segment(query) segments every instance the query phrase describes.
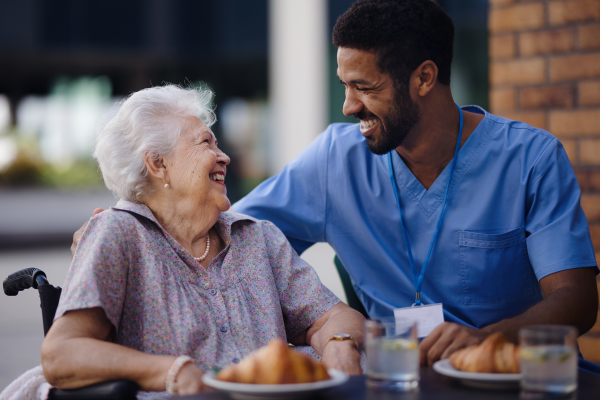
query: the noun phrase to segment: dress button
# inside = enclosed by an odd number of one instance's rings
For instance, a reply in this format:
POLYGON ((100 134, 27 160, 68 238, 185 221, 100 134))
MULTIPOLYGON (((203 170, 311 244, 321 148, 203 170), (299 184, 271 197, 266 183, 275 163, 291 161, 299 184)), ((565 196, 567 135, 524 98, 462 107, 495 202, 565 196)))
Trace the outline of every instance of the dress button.
POLYGON ((210 289, 209 292, 210 295, 215 295, 217 292, 218 291, 214 289, 210 289))
POLYGON ((237 362, 238 364, 240 360, 238 358, 234 358, 233 357, 232 362, 237 364, 237 362))
POLYGON ((225 326, 221 326, 220 329, 221 332, 227 332, 227 327, 225 326))

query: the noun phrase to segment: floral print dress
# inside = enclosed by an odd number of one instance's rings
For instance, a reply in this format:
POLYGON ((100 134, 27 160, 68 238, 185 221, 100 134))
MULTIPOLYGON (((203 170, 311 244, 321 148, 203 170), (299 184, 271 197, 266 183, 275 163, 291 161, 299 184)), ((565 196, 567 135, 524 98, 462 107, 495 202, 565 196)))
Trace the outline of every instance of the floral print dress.
POLYGON ((230 211, 221 213, 215 227, 226 245, 206 270, 162 228, 147 206, 121 200, 116 206, 93 217, 82 235, 69 270, 55 319, 72 310, 101 307, 116 330, 116 343, 151 354, 174 355, 188 355, 194 358, 201 369, 206 370, 236 362, 276 337, 289 340, 307 328, 339 301, 320 281, 314 269, 301 259, 278 228, 271 223, 230 211))

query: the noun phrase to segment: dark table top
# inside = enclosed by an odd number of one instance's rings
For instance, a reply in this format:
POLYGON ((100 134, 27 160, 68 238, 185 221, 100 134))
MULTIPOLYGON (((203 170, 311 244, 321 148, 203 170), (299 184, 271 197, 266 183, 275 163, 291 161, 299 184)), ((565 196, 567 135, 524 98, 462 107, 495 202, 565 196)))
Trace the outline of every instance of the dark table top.
MULTIPOLYGON (((335 400, 390 400, 394 399, 403 400, 468 400, 472 399, 499 400, 519 399, 519 389, 494 390, 474 388, 462 385, 458 380, 440 375, 430 368, 422 367, 420 371, 420 386, 417 391, 405 393, 379 390, 366 387, 366 379, 364 375, 351 377, 348 382, 340 386, 318 393, 318 395, 312 394, 307 397, 316 400, 320 399, 335 400)), ((572 399, 585 400, 600 400, 600 376, 579 370, 578 379, 578 392, 572 399)), ((215 400, 231 399, 227 393, 214 391, 191 396, 180 397, 176 399, 215 400)))

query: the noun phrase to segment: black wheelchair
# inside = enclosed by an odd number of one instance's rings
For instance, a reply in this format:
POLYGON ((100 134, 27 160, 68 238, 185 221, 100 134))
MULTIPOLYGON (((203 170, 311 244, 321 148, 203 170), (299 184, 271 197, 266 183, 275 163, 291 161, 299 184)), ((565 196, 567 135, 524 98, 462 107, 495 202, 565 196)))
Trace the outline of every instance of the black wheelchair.
MULTIPOLYGON (((10 275, 4 280, 3 285, 4 293, 8 296, 16 296, 20 291, 31 288, 38 290, 40 298, 44 333, 46 335, 52 324, 59 301, 62 289, 59 287, 55 287, 50 284, 44 272, 35 268, 27 268, 14 273, 10 275)), ((48 396, 48 400, 106 400, 110 399, 121 400, 135 400, 138 389, 138 385, 134 382, 123 380, 118 380, 99 383, 76 389, 51 389, 48 396)))

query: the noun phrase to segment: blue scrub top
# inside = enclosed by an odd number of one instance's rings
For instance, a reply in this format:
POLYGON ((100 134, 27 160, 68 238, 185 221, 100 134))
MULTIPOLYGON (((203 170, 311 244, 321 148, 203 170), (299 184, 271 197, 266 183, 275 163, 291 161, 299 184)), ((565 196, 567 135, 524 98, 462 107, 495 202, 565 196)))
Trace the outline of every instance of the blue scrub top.
MULTIPOLYGON (((580 206, 580 190, 563 145, 549 133, 526 124, 492 115, 477 107, 463 107, 468 111, 486 115, 460 150, 448 195, 447 206, 424 280, 421 296, 423 304, 443 303, 445 320, 478 328, 521 313, 543 298, 538 280, 552 273, 573 268, 596 266, 587 220, 580 206)), ((267 180, 234 206, 234 211, 273 221, 284 233, 299 254, 316 242, 328 242, 336 252, 351 276, 355 290, 370 316, 392 316, 394 308, 410 306, 414 302, 415 289, 385 156, 375 155, 368 150, 358 124, 332 124, 297 158, 286 166, 280 174, 267 180)), ((393 163, 405 224, 417 270, 421 269, 439 214, 449 176, 451 162, 427 191, 394 150, 393 163)))

